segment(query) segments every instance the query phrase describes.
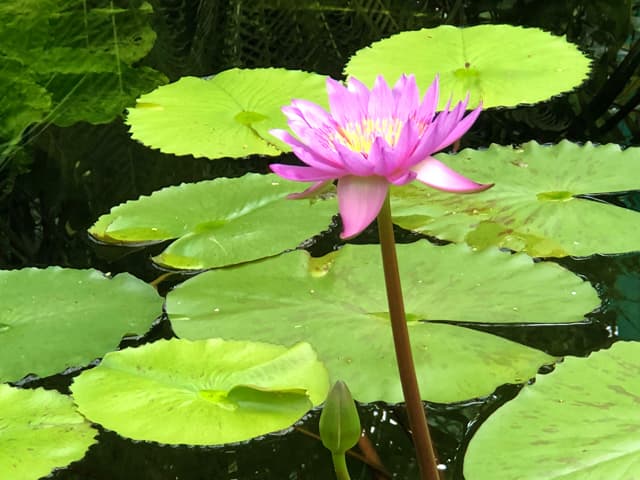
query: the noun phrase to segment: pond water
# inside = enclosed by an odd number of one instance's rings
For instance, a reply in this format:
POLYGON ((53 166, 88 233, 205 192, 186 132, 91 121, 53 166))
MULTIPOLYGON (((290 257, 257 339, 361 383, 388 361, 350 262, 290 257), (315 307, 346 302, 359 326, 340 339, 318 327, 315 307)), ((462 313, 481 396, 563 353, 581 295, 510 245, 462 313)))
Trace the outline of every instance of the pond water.
MULTIPOLYGON (((640 146, 640 115, 633 111, 606 123, 629 97, 638 81, 631 69, 617 68, 632 45, 634 18, 628 2, 563 0, 554 2, 504 1, 333 1, 303 2, 219 0, 192 2, 153 0, 153 28, 158 35, 152 52, 141 61, 173 80, 186 75, 204 76, 232 67, 280 67, 304 69, 338 77, 350 54, 374 41, 400 31, 447 24, 469 26, 484 23, 505 23, 542 28, 576 43, 593 58, 593 77, 576 91, 535 106, 487 111, 463 141, 463 146, 484 148, 493 142, 508 145, 527 141, 554 142, 564 139, 640 146)), ((148 258, 162 250, 162 244, 147 248, 120 248, 98 245, 87 238, 86 230, 111 207, 169 185, 221 177, 236 177, 248 172, 266 173, 272 159, 256 156, 243 159, 212 160, 163 154, 131 140, 121 117, 99 126, 81 121, 68 126, 58 126, 54 114, 26 132, 22 150, 4 168, 1 174, 0 268, 57 265, 76 268, 93 267, 108 273, 129 272, 149 282, 164 273, 153 267, 148 258)), ((51 475, 56 480, 147 479, 174 480, 217 479, 333 479, 330 456, 311 432, 317 432, 319 411, 312 411, 293 429, 240 444, 217 447, 168 446, 127 440, 112 432, 101 430, 97 444, 92 446, 84 459, 51 475)), ((591 281, 605 301, 602 309, 591 314, 583 325, 515 326, 469 325, 557 355, 585 356, 620 339, 640 339, 640 253, 555 260, 591 281)), ((491 396, 460 404, 428 404, 429 419, 440 458, 447 466, 447 480, 463 479, 461 459, 469 439, 485 417, 516 394, 521 386, 502 386, 491 396)), ((403 407, 379 403, 360 406, 361 419, 387 469, 398 479, 418 478, 403 407)), ((23 382, 21 386, 56 388, 65 393, 76 371, 63 375, 23 382)), ((339 241, 335 224, 330 231, 307 246, 314 256, 330 252, 339 241)), ((144 338, 123 340, 123 346, 174 336, 165 318, 144 338)), ((605 195, 594 201, 606 201, 640 211, 640 194, 605 195)), ((349 460, 353 480, 373 478, 369 469, 356 460, 349 460)), ((397 228, 397 241, 407 243, 423 237, 397 228)), ((376 233, 371 227, 355 243, 376 243, 376 233)), ((160 285, 162 294, 183 279, 176 275, 160 285)), ((109 3, 126 9, 137 3, 122 0, 109 3)), ((611 232, 611 235, 639 235, 635 232, 611 232)))

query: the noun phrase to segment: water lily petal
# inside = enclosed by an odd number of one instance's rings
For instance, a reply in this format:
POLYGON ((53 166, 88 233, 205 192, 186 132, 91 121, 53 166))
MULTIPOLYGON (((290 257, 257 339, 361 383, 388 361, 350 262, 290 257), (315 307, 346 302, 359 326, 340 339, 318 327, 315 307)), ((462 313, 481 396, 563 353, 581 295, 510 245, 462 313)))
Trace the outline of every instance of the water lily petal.
POLYGON ((302 99, 293 99, 291 103, 291 107, 283 107, 282 112, 291 120, 295 121, 299 118, 303 119, 310 128, 324 128, 333 126, 336 123, 329 113, 320 106, 310 101, 302 99))
POLYGON ((326 147, 318 148, 314 150, 291 135, 287 130, 275 129, 269 132, 270 134, 291 146, 294 153, 301 161, 310 166, 329 172, 334 172, 337 176, 342 174, 342 163, 338 160, 337 155, 331 148, 326 147))
POLYGON ((374 141, 370 149, 368 156, 368 160, 372 166, 371 173, 379 176, 386 177, 393 174, 396 166, 396 150, 391 148, 383 137, 377 137, 374 141))
POLYGON ((420 101, 419 91, 414 76, 412 75, 407 76, 403 74, 394 86, 392 91, 395 105, 395 117, 403 121, 407 121, 412 113, 413 114, 420 101))
POLYGON ((310 182, 327 181, 336 178, 334 174, 312 167, 308 167, 280 164, 270 164, 269 166, 272 171, 282 177, 294 181, 310 182))
POLYGON ((328 77, 326 83, 331 114, 333 117, 339 124, 344 125, 352 121, 354 115, 354 111, 358 111, 361 107, 361 105, 356 97, 342 83, 328 77))
POLYGON ((350 176, 339 179, 337 189, 339 208, 343 224, 343 231, 339 237, 346 239, 361 233, 377 216, 387 195, 389 183, 382 177, 375 176, 365 177, 350 176))
POLYGON ((374 119, 385 119, 390 118, 395 111, 395 106, 394 97, 390 88, 382 75, 377 75, 374 85, 369 98, 368 108, 367 110, 369 118, 374 119))
POLYGON ((320 181, 315 183, 302 192, 289 194, 287 197, 289 199, 302 199, 311 197, 328 185, 331 184, 331 181, 320 181))
POLYGON ((451 94, 444 108, 440 111, 441 115, 443 113, 449 113, 452 100, 452 96, 451 94))
POLYGON ((460 102, 453 111, 449 111, 450 103, 450 99, 443 112, 438 113, 434 120, 419 134, 419 143, 406 161, 406 165, 410 168, 436 152, 449 145, 458 139, 469 129, 479 113, 475 113, 467 122, 466 118, 460 122, 460 118, 463 116, 466 103, 460 102), (458 126, 456 122, 459 122, 463 126, 458 126))
POLYGON ((423 159, 426 155, 411 163, 413 157, 412 154, 421 143, 421 138, 418 127, 412 119, 409 119, 403 126, 396 144, 394 148, 396 156, 395 166, 396 170, 404 170, 408 169, 423 159))
POLYGON ((395 175, 387 177, 389 183, 400 186, 411 182, 416 179, 417 173, 411 170, 408 171, 400 172, 395 175))
POLYGON ((438 147, 441 145, 448 145, 443 143, 449 134, 452 127, 450 121, 452 112, 440 112, 428 127, 423 137, 423 141, 428 141, 429 145, 429 149, 431 153, 438 151, 438 147))
POLYGON ((423 161, 437 151, 436 148, 437 144, 442 136, 438 137, 438 124, 437 119, 427 127, 425 131, 419 136, 418 141, 413 150, 405 161, 406 168, 411 168, 423 161))
MULTIPOLYGON (((319 125, 315 127, 311 127, 305 118, 300 114, 291 114, 288 121, 289 127, 297 137, 287 136, 284 130, 278 129, 274 129, 271 133, 278 138, 293 147, 305 146, 310 150, 317 151, 319 156, 328 159, 329 163, 336 165, 340 164, 337 156, 329 137, 334 134, 339 125, 332 119, 331 124, 319 125)), ((291 107, 286 111, 293 112, 299 109, 291 107)))
MULTIPOLYGON (((333 143, 329 136, 335 133, 333 129, 329 130, 315 129, 309 127, 299 122, 294 125, 292 121, 290 124, 290 128, 295 134, 301 143, 309 149, 318 152, 320 156, 333 160, 331 161, 337 162, 338 157, 333 147, 333 143)), ((293 147, 295 145, 289 144, 293 147)))
POLYGON ((269 133, 283 142, 288 144, 293 147, 294 146, 304 146, 304 144, 290 134, 287 130, 279 129, 273 129, 268 131, 269 133))
POLYGON ((430 157, 418 164, 413 169, 417 174, 416 179, 432 187, 443 191, 463 193, 466 192, 475 192, 485 190, 494 185, 492 184, 479 184, 467 178, 451 169, 441 162, 434 158, 430 157))
POLYGON ((299 108, 295 107, 292 105, 288 105, 281 108, 282 113, 286 116, 288 120, 304 120, 304 117, 302 113, 299 108))
POLYGON ((398 103, 401 97, 405 94, 405 90, 409 84, 412 78, 415 84, 415 78, 413 74, 408 75, 403 73, 398 79, 394 85, 391 90, 393 94, 395 103, 398 103))
POLYGON ((398 145, 391 147, 384 138, 378 137, 373 143, 369 153, 368 159, 372 166, 372 174, 385 177, 389 183, 397 185, 403 185, 415 179, 416 173, 408 169, 403 163, 405 153, 404 149, 399 150, 398 145))
POLYGON ((439 133, 444 139, 455 127, 455 126, 460 120, 463 116, 466 108, 466 104, 462 102, 458 102, 455 107, 451 111, 443 112, 439 114, 435 121, 438 122, 440 131, 439 133))
POLYGON ((420 121, 426 124, 430 124, 433 120, 437 107, 439 96, 439 76, 436 75, 435 79, 428 88, 418 109, 416 117, 418 121, 420 121))
POLYGON ((349 77, 347 81, 347 90, 352 94, 353 110, 349 115, 349 121, 360 121, 366 116, 367 112, 370 94, 369 89, 360 81, 353 77, 349 77))
POLYGON ((334 150, 327 149, 312 150, 306 146, 298 147, 297 146, 292 148, 293 153, 303 162, 310 167, 312 167, 332 175, 336 178, 350 173, 348 169, 343 166, 343 164, 338 155, 334 150), (333 154, 333 158, 329 158, 324 154, 333 154))
POLYGON ((281 109, 287 118, 287 122, 290 127, 298 136, 306 130, 330 130, 333 126, 335 122, 330 117, 323 118, 321 112, 315 112, 315 115, 309 113, 307 117, 305 117, 305 113, 299 108, 292 104, 281 109))
POLYGON ((290 197, 301 198, 311 195, 334 179, 338 179, 338 201, 344 224, 343 238, 349 238, 361 232, 378 214, 390 184, 403 185, 415 179, 440 190, 455 192, 473 192, 489 188, 491 184, 479 184, 455 172, 431 156, 435 152, 451 144, 467 132, 481 111, 481 106, 465 116, 468 98, 451 108, 451 97, 443 111, 438 113, 439 81, 437 75, 421 99, 414 75, 403 74, 391 89, 382 76, 378 76, 371 90, 351 76, 345 85, 327 77, 327 87, 331 112, 327 112, 317 104, 303 100, 293 100, 290 106, 283 108, 293 135, 281 130, 273 130, 273 135, 291 146, 294 153, 306 166, 271 164, 273 172, 291 180, 314 182, 303 192, 290 197))
POLYGON ((302 142, 306 143, 308 138, 316 138, 319 134, 325 136, 334 129, 334 122, 327 119, 327 123, 324 124, 315 122, 313 127, 298 108, 289 106, 291 107, 283 107, 282 110, 286 114, 289 127, 302 142))
POLYGON ((436 147, 436 151, 449 145, 461 138, 472 126, 478 117, 482 110, 482 105, 480 105, 461 120, 456 123, 453 129, 451 129, 445 138, 441 140, 440 144, 436 147))
POLYGON ((462 117, 465 111, 463 102, 459 102, 451 112, 447 110, 440 112, 434 120, 428 127, 423 137, 429 140, 431 152, 435 152, 453 143, 457 138, 450 140, 453 136, 451 134, 462 117))
POLYGON ((367 157, 366 154, 354 151, 340 143, 336 142, 335 144, 335 148, 339 156, 343 166, 343 169, 347 174, 361 176, 368 176, 374 174, 374 166, 367 157))

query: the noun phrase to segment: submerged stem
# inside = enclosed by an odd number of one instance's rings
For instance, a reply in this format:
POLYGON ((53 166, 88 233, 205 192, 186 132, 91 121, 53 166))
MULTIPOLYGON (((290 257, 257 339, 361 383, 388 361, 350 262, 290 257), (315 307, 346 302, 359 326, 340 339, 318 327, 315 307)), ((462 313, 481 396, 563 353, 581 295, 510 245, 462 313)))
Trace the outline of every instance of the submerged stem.
POLYGON ((400 280, 394 237, 389 195, 386 198, 378 217, 378 227, 389 310, 397 362, 407 411, 422 480, 438 480, 439 476, 436 459, 427 424, 425 411, 420 394, 410 344, 400 280))
MULTIPOLYGON (((382 461, 377 452, 373 443, 369 437, 364 429, 358 442, 358 446, 360 450, 367 459, 370 466, 373 464, 380 466, 383 471, 384 469, 382 461)), ((372 480, 384 480, 391 477, 387 474, 383 474, 379 469, 372 469, 372 480)))
POLYGON ((332 458, 337 480, 351 480, 347 468, 345 454, 341 453, 342 454, 332 454, 332 458))
MULTIPOLYGON (((364 454, 358 453, 352 449, 346 451, 345 455, 358 460, 368 466, 374 473, 375 479, 392 480, 392 475, 387 471, 377 455, 372 456, 361 447, 363 446, 359 443, 360 450, 366 453, 364 454)), ((314 439, 319 441, 321 440, 320 436, 310 431, 298 426, 297 425, 294 429, 314 439)))

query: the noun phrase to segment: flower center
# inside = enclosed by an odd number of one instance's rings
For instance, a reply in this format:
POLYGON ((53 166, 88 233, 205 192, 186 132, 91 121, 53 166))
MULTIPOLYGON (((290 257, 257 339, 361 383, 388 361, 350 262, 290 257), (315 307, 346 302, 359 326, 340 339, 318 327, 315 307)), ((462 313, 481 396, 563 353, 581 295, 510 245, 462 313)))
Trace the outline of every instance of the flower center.
POLYGON ((399 138, 403 124, 398 118, 386 117, 388 118, 366 118, 359 122, 352 122, 348 123, 338 130, 331 140, 336 141, 354 151, 366 153, 370 150, 372 143, 379 137, 383 137, 390 146, 395 146, 399 138))

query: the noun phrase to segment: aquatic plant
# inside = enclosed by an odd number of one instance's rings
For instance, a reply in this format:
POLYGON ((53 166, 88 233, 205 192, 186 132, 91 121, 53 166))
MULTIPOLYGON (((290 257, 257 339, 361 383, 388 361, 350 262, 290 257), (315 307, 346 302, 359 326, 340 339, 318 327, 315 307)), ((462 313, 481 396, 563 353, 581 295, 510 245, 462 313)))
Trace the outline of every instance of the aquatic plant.
POLYGON ((387 196, 390 185, 404 185, 416 179, 431 187, 450 192, 475 192, 487 189, 491 184, 480 185, 460 175, 432 156, 436 152, 454 143, 471 127, 481 111, 480 106, 465 116, 467 101, 459 102, 454 108, 435 113, 439 97, 438 78, 435 79, 420 102, 419 93, 414 77, 402 75, 391 90, 382 76, 377 77, 372 91, 354 77, 350 77, 346 87, 331 78, 326 79, 331 109, 330 114, 316 104, 303 100, 293 100, 291 105, 283 108, 290 127, 297 137, 284 130, 271 130, 272 134, 291 146, 294 153, 306 166, 270 164, 272 171, 286 179, 315 183, 295 198, 310 196, 337 179, 337 193, 343 227, 342 238, 350 238, 362 232, 378 215, 387 196))
MULTIPOLYGON (((49 424, 55 436, 58 427, 68 433, 57 442, 45 435, 36 455, 47 460, 31 471, 20 470, 21 479, 39 476, 80 457, 94 441, 90 420, 132 439, 170 443, 212 444, 238 441, 289 426, 324 398, 329 381, 345 378, 357 401, 402 402, 401 387, 391 360, 390 318, 410 332, 421 394, 413 402, 422 411, 422 400, 447 403, 485 397, 505 383, 524 384, 557 358, 537 349, 468 326, 478 323, 491 326, 582 323, 601 302, 590 284, 562 267, 527 255, 580 255, 637 250, 640 240, 634 233, 612 237, 611 230, 637 223, 639 213, 585 199, 586 194, 636 189, 640 150, 564 143, 550 146, 495 147, 430 156, 467 131, 479 110, 465 116, 464 108, 535 102, 575 87, 585 76, 590 62, 566 41, 533 29, 487 25, 462 29, 447 26, 403 34, 358 52, 345 71, 363 81, 348 78, 346 86, 316 74, 280 69, 231 69, 209 78, 185 78, 141 97, 128 116, 135 139, 165 151, 219 158, 257 153, 275 156, 292 149, 306 165, 290 164, 292 156, 277 161, 281 173, 317 183, 300 196, 296 182, 258 173, 171 187, 116 207, 97 221, 90 233, 103 242, 139 246, 173 240, 153 261, 162 266, 198 273, 171 290, 163 306, 176 338, 109 353, 122 336, 142 333, 160 313, 160 298, 149 286, 123 275, 109 280, 95 273, 54 269, 0 272, 0 334, 3 381, 27 385, 31 374, 44 375, 89 365, 94 357, 103 357, 99 366, 81 373, 71 388, 77 408, 68 397, 34 394, 32 401, 40 407, 65 400, 61 422, 49 424), (424 240, 396 247, 403 270, 389 283, 406 288, 406 314, 397 298, 387 306, 375 247, 356 243, 373 239, 366 225, 379 214, 382 245, 394 241, 387 191, 397 225, 459 243, 441 247, 424 240), (440 104, 425 102, 410 114, 402 110, 402 122, 369 121, 341 122, 352 110, 354 99, 383 95, 375 110, 391 111, 391 98, 418 105, 420 88, 435 98, 434 74, 439 73, 440 104), (363 232, 362 238, 318 258, 295 246, 330 226, 329 237, 338 230, 330 216, 340 209, 346 241, 363 232), (267 132, 287 125, 280 111, 295 96, 323 104, 323 83, 334 93, 330 111, 343 117, 334 120, 300 99, 286 110, 297 138, 281 132, 275 139, 267 132), (495 180, 496 188, 465 197, 431 189, 480 190, 495 180), (416 65, 397 53, 428 54, 431 61, 416 65), (394 90, 375 78, 380 75, 401 80, 394 90), (324 131, 306 133, 302 130, 319 119, 324 131), (438 114, 450 95, 458 106, 438 114), (505 64, 513 76, 527 82, 505 82, 505 64), (67 445, 69 455, 55 459, 56 449, 67 445), (586 239, 585 221, 594 229, 594 239, 586 239), (327 158, 318 141, 325 142, 333 156, 327 158), (370 192, 367 203, 353 193, 370 192), (338 178, 337 207, 332 184, 338 178), (357 189, 351 177, 365 179, 357 189)), ((637 346, 631 342, 583 359, 570 358, 488 420, 473 438, 464 468, 468 480, 565 475, 567 458, 584 454, 580 438, 589 438, 588 461, 578 463, 570 478, 612 470, 621 480, 638 454, 627 434, 640 428, 635 416, 613 421, 608 410, 621 417, 640 393, 631 373, 637 370, 637 346), (532 452, 527 458, 515 451, 506 474, 495 450, 507 449, 501 418, 528 434, 512 446, 532 452), (606 388, 588 389, 592 366, 607 380, 615 370, 615 381, 606 388), (598 421, 591 437, 565 423, 584 425, 590 417, 598 421), (536 420, 523 418, 519 402, 536 420), (567 431, 577 441, 566 442, 561 432, 567 431), (536 432, 545 415, 545 432, 536 432)), ((15 465, 29 465, 33 430, 50 410, 15 401, 17 387, 0 388, 0 402, 13 430, 26 434, 8 445, 0 432, 0 477, 16 478, 15 465)))
POLYGON ((346 463, 345 452, 354 447, 358 442, 361 436, 361 425, 356 405, 345 382, 337 381, 330 390, 325 400, 319 422, 319 431, 321 440, 324 446, 331 452, 335 470, 338 480, 350 480, 346 463))
POLYGON ((481 111, 480 106, 465 117, 467 101, 459 102, 453 110, 435 113, 439 97, 437 76, 421 100, 414 76, 403 75, 391 90, 382 76, 378 76, 371 91, 352 76, 345 87, 335 80, 327 79, 330 114, 314 103, 296 99, 283 109, 291 129, 298 138, 283 130, 272 130, 272 134, 291 146, 295 155, 308 166, 302 167, 271 163, 270 169, 286 179, 314 183, 310 188, 292 198, 308 197, 337 178, 337 194, 343 226, 342 238, 349 238, 359 234, 377 217, 391 324, 402 386, 422 477, 433 480, 438 479, 437 462, 429 434, 413 361, 398 267, 388 194, 389 184, 403 185, 416 179, 432 187, 455 192, 474 192, 488 189, 492 184, 480 185, 462 176, 431 156, 435 152, 457 141, 472 125, 481 111))

